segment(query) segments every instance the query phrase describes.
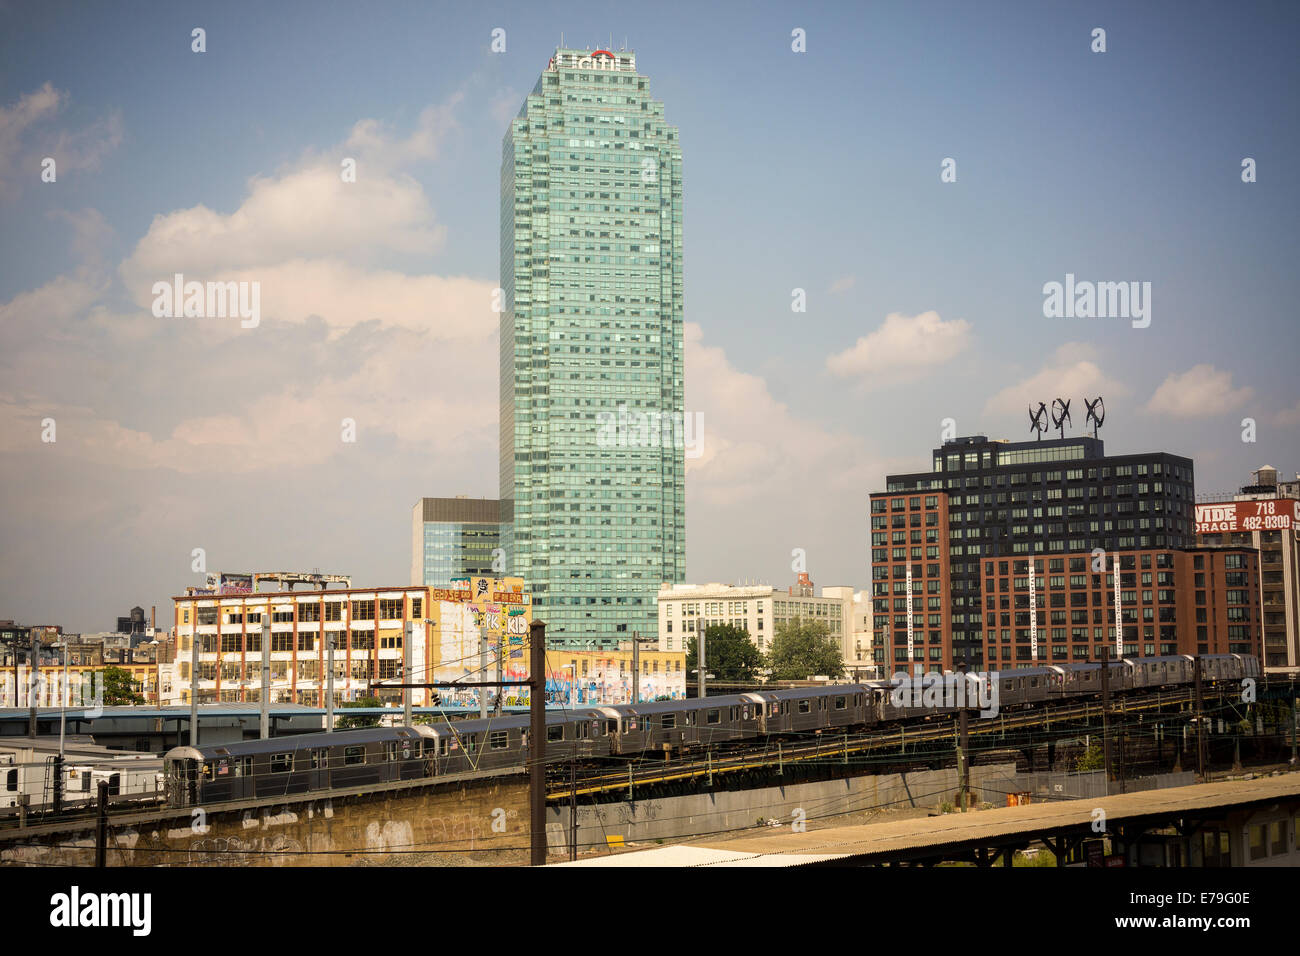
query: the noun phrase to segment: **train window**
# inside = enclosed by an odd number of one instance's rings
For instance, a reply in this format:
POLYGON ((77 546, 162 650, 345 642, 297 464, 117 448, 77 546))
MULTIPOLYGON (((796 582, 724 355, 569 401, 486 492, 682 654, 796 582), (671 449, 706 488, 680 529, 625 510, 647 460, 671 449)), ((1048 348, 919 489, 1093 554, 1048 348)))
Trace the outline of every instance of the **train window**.
POLYGON ((801 714, 806 714, 811 712, 811 704, 809 699, 805 699, 798 702, 798 712, 801 714))
POLYGON ((313 749, 311 752, 311 769, 316 770, 324 769, 327 767, 328 751, 324 749, 313 749))
POLYGON ((440 737, 438 740, 438 755, 446 757, 448 750, 448 740, 444 737, 440 737))
POLYGON ((271 754, 270 763, 270 772, 275 773, 279 773, 290 772, 293 767, 293 753, 271 754))
POLYGON ((560 741, 564 739, 564 729, 563 725, 554 725, 547 728, 547 737, 548 741, 560 741))
POLYGON ((213 766, 211 762, 204 762, 203 767, 202 774, 205 780, 213 780, 213 766))
POLYGON ((494 731, 490 733, 489 741, 490 749, 497 750, 508 748, 508 733, 505 731, 494 731))
POLYGON ((468 734, 465 738, 465 753, 473 755, 476 751, 476 734, 468 734))
POLYGON ((706 716, 706 720, 707 724, 720 724, 720 709, 712 709, 707 711, 706 716))
POLYGON ((365 762, 364 746, 349 746, 344 749, 344 765, 350 765, 361 764, 365 762))
POLYGON ((6 791, 16 791, 18 788, 18 773, 17 769, 11 769, 7 771, 6 780, 6 791))
POLYGON ((670 713, 662 715, 661 720, 661 725, 663 729, 673 729, 675 726, 675 715, 670 713))
POLYGON ((235 776, 253 776, 253 756, 245 756, 237 759, 234 764, 234 770, 235 776))
POLYGON ((1038 687, 1038 678, 1030 678, 1030 687, 1038 687))
POLYGON ((396 761, 397 757, 397 741, 391 741, 385 743, 385 759, 389 761, 396 761))
POLYGON ((818 698, 818 709, 822 710, 826 709, 826 701, 824 697, 822 698, 818 698))
POLYGON ((610 719, 606 721, 606 733, 610 734, 614 734, 618 732, 618 721, 615 719, 610 719))
POLYGON ((781 703, 781 713, 787 715, 788 715, 789 711, 789 703, 790 702, 786 701, 781 703))
POLYGON ((575 733, 576 739, 587 739, 589 728, 587 722, 579 722, 575 724, 575 733))
POLYGON ((695 713, 691 711, 687 711, 684 715, 684 725, 688 727, 690 726, 694 726, 695 720, 695 713))
POLYGON ((729 719, 733 722, 737 721, 738 715, 738 707, 732 706, 729 710, 729 719))
POLYGON ((834 700, 834 709, 839 710, 844 710, 847 706, 847 700, 845 696, 837 696, 834 700))

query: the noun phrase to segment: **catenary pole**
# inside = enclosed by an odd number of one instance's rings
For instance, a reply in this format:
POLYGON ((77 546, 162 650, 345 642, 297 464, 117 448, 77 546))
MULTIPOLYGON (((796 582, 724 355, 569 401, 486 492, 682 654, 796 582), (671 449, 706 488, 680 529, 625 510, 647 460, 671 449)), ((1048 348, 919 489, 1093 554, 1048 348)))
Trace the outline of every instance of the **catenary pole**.
POLYGON ((546 735, 545 700, 545 622, 534 620, 530 627, 530 724, 528 756, 529 763, 530 835, 530 863, 536 867, 546 863, 545 801, 545 757, 546 735))
POLYGON ((269 707, 270 683, 271 609, 268 604, 267 612, 263 618, 261 630, 261 684, 259 697, 260 739, 269 739, 270 735, 269 707))

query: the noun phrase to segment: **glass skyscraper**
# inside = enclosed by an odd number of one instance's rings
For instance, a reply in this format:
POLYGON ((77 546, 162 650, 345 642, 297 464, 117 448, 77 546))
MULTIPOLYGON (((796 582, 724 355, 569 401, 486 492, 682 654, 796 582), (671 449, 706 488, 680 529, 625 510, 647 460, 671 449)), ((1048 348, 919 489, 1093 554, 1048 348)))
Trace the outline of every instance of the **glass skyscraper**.
POLYGON ((663 104, 653 99, 630 51, 558 49, 504 137, 501 173, 501 235, 500 498, 513 506, 513 524, 502 524, 508 574, 522 576, 533 596, 535 617, 548 623, 548 639, 565 644, 603 644, 657 633, 656 593, 661 583, 682 581, 685 568, 683 409, 682 190, 678 131, 664 122, 663 104))

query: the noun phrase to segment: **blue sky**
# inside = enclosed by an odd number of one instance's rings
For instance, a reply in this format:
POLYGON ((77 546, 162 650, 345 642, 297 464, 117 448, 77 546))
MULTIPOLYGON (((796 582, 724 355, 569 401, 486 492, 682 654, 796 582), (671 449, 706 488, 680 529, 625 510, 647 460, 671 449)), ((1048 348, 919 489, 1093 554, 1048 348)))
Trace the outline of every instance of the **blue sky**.
POLYGON ((0 436, 9 466, 1 482, 4 540, 24 542, 0 561, 0 616, 99 630, 133 603, 160 605, 191 582, 191 548, 204 547, 210 568, 328 566, 375 584, 407 579, 409 506, 421 495, 496 494, 495 323, 474 304, 497 283, 499 163, 502 132, 556 46, 630 46, 681 137, 684 160, 688 408, 705 414, 706 456, 688 469, 688 576, 693 580, 788 579, 791 548, 804 548, 818 584, 866 584, 866 496, 888 472, 924 469, 944 418, 955 417, 959 433, 1025 439, 1027 402, 1072 397, 1080 432, 1083 394, 1106 394, 1108 451, 1166 450, 1196 459, 1198 492, 1232 489, 1261 464, 1300 470, 1294 258, 1299 189, 1287 163, 1297 152, 1300 9, 1290 3, 746 4, 610 5, 594 16, 588 4, 52 4, 0 4, 0 436), (260 328, 244 334, 149 316, 147 286, 174 269, 214 275, 230 269, 280 291, 260 328), (1152 283, 1152 321, 1044 318, 1042 286, 1065 278, 1152 283), (338 196, 324 172, 356 152, 364 189, 338 196), (338 418, 353 409, 362 439, 339 445, 338 418), (40 159, 59 157, 58 182, 40 182, 40 159), (43 417, 59 422, 58 443, 38 441, 43 417), (1241 182, 1242 157, 1257 160, 1258 182, 1241 182), (489 52, 492 29, 506 30, 506 53, 489 52), (207 30, 205 54, 190 51, 193 27, 207 30), (956 160, 957 182, 940 182, 940 163, 956 160), (1244 417, 1257 421, 1257 442, 1241 441, 1244 417), (790 311, 794 288, 806 290, 807 312, 790 311), (1090 51, 1095 27, 1106 30, 1106 53, 1090 51), (791 52, 793 29, 806 30, 806 53, 791 52))

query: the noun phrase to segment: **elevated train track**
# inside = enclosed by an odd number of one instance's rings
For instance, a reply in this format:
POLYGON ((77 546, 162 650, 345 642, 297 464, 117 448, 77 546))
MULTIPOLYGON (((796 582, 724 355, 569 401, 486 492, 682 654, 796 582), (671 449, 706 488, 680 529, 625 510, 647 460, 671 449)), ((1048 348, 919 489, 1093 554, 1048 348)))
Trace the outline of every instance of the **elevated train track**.
MULTIPOLYGON (((547 800, 551 802, 606 796, 633 798, 637 789, 703 780, 711 787, 715 777, 757 772, 781 777, 786 765, 795 766, 812 762, 841 762, 851 776, 853 756, 895 754, 900 762, 907 762, 909 746, 916 758, 933 759, 938 751, 925 746, 949 741, 956 747, 959 734, 957 717, 945 715, 860 733, 820 733, 808 742, 782 740, 741 743, 703 755, 655 762, 650 758, 617 770, 582 768, 575 783, 560 779, 566 772, 563 766, 552 767, 553 780, 548 782, 547 800)), ((1033 741, 1024 732, 1050 731, 1053 725, 1094 727, 1102 719, 1102 703, 1084 700, 1042 705, 985 718, 971 716, 967 733, 972 740, 997 738, 1011 749, 1033 741)), ((1110 704, 1108 714, 1122 726, 1130 716, 1164 712, 1177 706, 1183 713, 1168 715, 1194 721, 1195 689, 1187 688, 1157 690, 1118 698, 1110 704)), ((1219 703, 1226 686, 1215 687, 1211 695, 1219 703)))

